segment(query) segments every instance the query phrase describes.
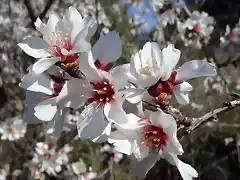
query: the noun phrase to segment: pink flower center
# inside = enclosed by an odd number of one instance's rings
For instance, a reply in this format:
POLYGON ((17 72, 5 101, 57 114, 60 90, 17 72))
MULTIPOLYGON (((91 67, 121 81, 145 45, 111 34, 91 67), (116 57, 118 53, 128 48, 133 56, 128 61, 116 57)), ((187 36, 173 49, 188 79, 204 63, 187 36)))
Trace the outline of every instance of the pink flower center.
POLYGON ((201 32, 200 31, 200 26, 201 25, 197 24, 195 26, 194 24, 193 31, 195 31, 197 33, 201 32))
POLYGON ((174 86, 181 83, 181 82, 176 81, 176 77, 177 73, 176 71, 173 71, 170 77, 167 81, 162 81, 161 79, 154 85, 148 88, 148 92, 151 96, 156 97, 157 97, 162 93, 166 93, 173 94, 174 86))
POLYGON ((51 35, 53 36, 49 39, 52 46, 51 50, 54 56, 60 57, 62 62, 66 64, 68 63, 72 63, 76 61, 79 57, 79 55, 80 54, 76 53, 70 55, 66 55, 62 54, 61 50, 64 48, 65 49, 68 51, 69 51, 73 48, 72 47, 69 35, 67 33, 64 35, 62 35, 62 32, 55 32, 51 35))
POLYGON ((108 71, 112 68, 112 64, 108 63, 110 64, 104 64, 102 63, 98 60, 95 61, 95 66, 99 69, 103 71, 109 72, 108 71))
POLYGON ((61 77, 56 76, 52 75, 48 75, 51 77, 52 81, 52 88, 54 93, 50 96, 53 97, 54 97, 58 96, 62 89, 65 83, 65 80, 61 77))
POLYGON ((104 80, 99 81, 95 83, 93 83, 93 88, 92 93, 93 91, 92 98, 93 96, 93 101, 95 101, 101 104, 110 103, 114 101, 114 94, 115 96, 114 86, 111 84, 110 84, 108 80, 104 79, 104 80))
POLYGON ((147 125, 142 128, 141 129, 141 135, 142 143, 146 146, 157 152, 162 148, 166 147, 166 143, 168 139, 168 135, 163 131, 163 127, 161 125, 157 126, 153 125, 147 125))
POLYGON ((152 86, 148 88, 148 92, 153 98, 154 96, 155 101, 158 105, 165 106, 169 105, 171 98, 172 95, 174 90, 174 86, 182 83, 176 80, 177 71, 173 71, 170 77, 167 81, 163 81, 160 79, 157 83, 152 86))

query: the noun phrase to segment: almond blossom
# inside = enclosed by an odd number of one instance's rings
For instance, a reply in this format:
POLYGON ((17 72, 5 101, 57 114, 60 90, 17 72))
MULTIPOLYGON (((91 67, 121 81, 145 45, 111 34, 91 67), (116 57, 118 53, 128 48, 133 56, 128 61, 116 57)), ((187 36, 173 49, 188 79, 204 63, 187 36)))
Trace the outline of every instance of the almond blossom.
POLYGON ((60 68, 54 66, 50 68, 52 74, 48 74, 48 71, 40 74, 36 74, 31 68, 29 71, 22 79, 19 86, 27 90, 26 93, 26 97, 25 102, 28 106, 24 114, 24 119, 30 124, 36 124, 42 122, 40 121, 45 121, 50 122, 47 129, 47 133, 52 134, 57 137, 60 136, 64 125, 65 117, 64 118, 65 109, 58 106, 58 102, 61 100, 58 96, 62 89, 64 85, 66 80, 65 78, 69 78, 69 75, 65 76, 66 73, 63 74, 60 68))
POLYGON ((180 37, 183 42, 185 46, 192 46, 201 49, 203 44, 208 44, 209 39, 210 41, 210 36, 213 31, 214 27, 214 18, 208 15, 208 13, 204 12, 202 12, 194 11, 190 17, 184 22, 182 22, 178 21, 177 24, 178 32, 180 33, 180 37))
POLYGON ((25 122, 19 117, 18 116, 7 120, 1 124, 0 128, 1 140, 7 140, 14 141, 19 139, 25 136, 25 134, 27 130, 27 126, 25 122))
POLYGON ((36 144, 34 156, 32 160, 31 161, 39 165, 40 167, 40 172, 46 172, 50 175, 57 176, 57 173, 61 171, 62 168, 60 164, 55 163, 55 159, 56 160, 58 156, 56 151, 56 145, 53 143, 47 143, 39 142, 36 144))
POLYGON ((184 1, 180 1, 182 0, 175 2, 170 1, 172 0, 150 0, 150 2, 149 2, 152 7, 152 8, 155 12, 158 18, 158 22, 160 27, 165 27, 168 23, 170 24, 174 24, 176 17, 175 10, 178 8, 183 8, 185 5, 184 1))
POLYGON ((229 25, 227 25, 225 31, 224 36, 221 36, 220 39, 220 47, 223 48, 227 47, 230 43, 236 44, 240 44, 240 21, 232 30, 229 25))
POLYGON ((39 59, 39 60, 34 63, 32 69, 36 74, 42 73, 53 65, 57 63, 60 67, 60 65, 65 66, 73 63, 80 57, 79 52, 84 52, 90 50, 91 46, 89 42, 89 38, 95 33, 96 28, 95 24, 95 20, 89 17, 83 18, 77 10, 73 7, 69 7, 61 20, 56 14, 52 13, 49 17, 47 24, 45 24, 38 18, 35 23, 36 29, 43 35, 43 39, 39 37, 30 37, 26 39, 18 45, 24 52, 33 57, 39 59))
POLYGON ((127 72, 129 81, 135 85, 130 85, 128 89, 126 89, 126 96, 128 101, 132 103, 136 103, 143 99, 153 102, 152 101, 161 106, 165 106, 169 104, 173 93, 180 104, 188 104, 189 100, 188 93, 192 90, 192 86, 188 83, 186 81, 193 78, 205 76, 216 76, 216 68, 213 64, 208 62, 205 60, 195 60, 189 61, 185 63, 176 71, 175 67, 179 60, 180 56, 180 52, 177 48, 176 50, 173 45, 169 45, 161 50, 157 43, 153 43, 147 42, 144 46, 142 50, 135 54, 132 58, 130 64, 126 64, 121 67, 127 72))
POLYGON ((133 114, 128 114, 128 121, 125 125, 116 126, 117 130, 111 133, 108 142, 113 144, 115 146, 116 150, 125 154, 129 155, 133 154, 133 167, 135 175, 140 178, 144 178, 148 172, 161 157, 165 159, 178 168, 184 180, 187 180, 193 177, 197 177, 197 172, 190 166, 177 159, 177 155, 183 154, 183 150, 181 145, 177 139, 176 135, 177 129, 177 125, 174 119, 171 115, 165 113, 160 109, 156 112, 152 112, 149 116, 143 115, 141 118, 133 114))
POLYGON ((74 173, 78 176, 78 180, 89 180, 94 179, 97 175, 97 173, 95 172, 87 172, 87 168, 83 160, 81 159, 78 160, 80 161, 74 162, 71 164, 71 167, 74 173))
POLYGON ((84 139, 89 138, 95 141, 101 136, 107 133, 108 135, 111 128, 111 124, 112 122, 120 124, 124 123, 126 120, 126 114, 122 108, 122 104, 124 100, 124 95, 121 90, 124 88, 127 81, 127 79, 121 69, 114 69, 109 72, 107 72, 97 69, 95 65, 92 53, 90 51, 84 55, 88 56, 82 62, 80 58, 80 68, 81 72, 85 75, 86 79, 71 79, 65 83, 61 92, 59 95, 63 100, 60 105, 73 108, 77 108, 82 107, 87 101, 91 103, 87 106, 86 106, 82 113, 82 117, 78 124, 78 130, 80 138, 84 139), (96 130, 95 127, 99 127, 96 130))

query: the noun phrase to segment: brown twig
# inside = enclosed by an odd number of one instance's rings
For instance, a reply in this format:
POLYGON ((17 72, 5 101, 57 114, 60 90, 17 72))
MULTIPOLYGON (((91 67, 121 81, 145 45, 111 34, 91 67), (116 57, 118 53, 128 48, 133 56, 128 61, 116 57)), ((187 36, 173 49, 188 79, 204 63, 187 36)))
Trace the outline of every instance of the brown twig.
MULTIPOLYGON (((29 16, 31 20, 31 25, 35 30, 35 26, 34 23, 36 20, 37 16, 36 16, 31 3, 31 0, 24 0, 24 3, 27 8, 29 16)), ((39 15, 38 17, 41 19, 43 19, 47 13, 48 11, 51 7, 55 0, 48 0, 48 1, 45 6, 43 10, 39 15)))
POLYGON ((31 20, 31 26, 35 29, 34 23, 36 19, 36 17, 33 9, 31 4, 30 0, 24 0, 24 3, 28 11, 29 16, 31 20))
MULTIPOLYGON (((191 118, 191 125, 187 128, 186 133, 187 134, 189 134, 199 127, 203 124, 207 122, 216 118, 216 116, 221 114, 229 110, 240 106, 240 100, 234 100, 232 101, 231 101, 224 103, 224 106, 220 108, 218 108, 212 111, 207 113, 201 117, 199 118, 191 118)), ((181 140, 184 136, 184 135, 179 139, 181 140)))

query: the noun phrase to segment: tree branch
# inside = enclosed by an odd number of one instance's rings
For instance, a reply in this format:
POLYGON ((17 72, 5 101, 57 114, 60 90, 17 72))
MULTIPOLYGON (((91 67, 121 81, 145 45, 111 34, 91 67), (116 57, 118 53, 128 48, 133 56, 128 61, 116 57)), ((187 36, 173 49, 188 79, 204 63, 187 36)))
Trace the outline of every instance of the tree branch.
POLYGON ((35 29, 34 23, 36 19, 36 17, 33 9, 31 4, 30 0, 24 0, 24 3, 28 11, 29 16, 31 20, 31 26, 35 29))
MULTIPOLYGON (((216 109, 210 112, 206 113, 206 114, 199 118, 191 118, 191 124, 187 129, 185 135, 188 134, 189 134, 199 127, 203 124, 209 121, 214 119, 219 115, 236 107, 239 107, 240 105, 240 100, 238 99, 239 100, 234 100, 229 102, 225 102, 223 107, 219 108, 216 109)), ((184 136, 184 135, 179 139, 181 140, 184 136)), ((189 118, 187 117, 186 117, 184 118, 189 118)))
POLYGON ((48 1, 45 6, 44 10, 43 10, 41 14, 40 12, 39 18, 42 19, 44 18, 48 11, 51 7, 55 0, 48 0, 48 1))
MULTIPOLYGON (((31 26, 35 29, 34 21, 35 22, 37 18, 37 16, 36 16, 31 3, 31 0, 24 0, 24 3, 28 11, 29 16, 31 20, 31 26)), ((43 19, 47 13, 48 11, 51 7, 55 0, 48 0, 48 1, 45 6, 43 10, 39 15, 38 17, 41 19, 43 19)))

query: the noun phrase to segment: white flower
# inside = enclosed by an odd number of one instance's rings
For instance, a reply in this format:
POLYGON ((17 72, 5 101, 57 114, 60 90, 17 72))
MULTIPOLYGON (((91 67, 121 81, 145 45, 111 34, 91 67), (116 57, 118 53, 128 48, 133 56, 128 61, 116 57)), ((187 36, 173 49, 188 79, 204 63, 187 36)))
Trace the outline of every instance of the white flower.
POLYGON ((181 144, 178 141, 176 135, 177 130, 177 126, 175 121, 171 115, 165 113, 159 109, 159 111, 151 113, 149 117, 139 117, 133 114, 127 114, 128 122, 125 124, 120 126, 116 125, 118 130, 114 132, 112 132, 108 140, 109 143, 113 143, 117 151, 124 153, 128 155, 134 154, 137 160, 141 160, 146 157, 152 152, 160 153, 165 152, 171 152, 177 154, 182 154, 183 152, 181 144))
POLYGON ((40 172, 46 172, 50 175, 57 176, 57 173, 61 171, 62 169, 61 165, 55 163, 56 158, 57 160, 58 155, 56 151, 56 145, 51 143, 47 144, 42 142, 38 142, 36 145, 35 149, 36 153, 34 153, 34 159, 33 157, 32 161, 38 163, 40 166, 40 172))
POLYGON ((140 179, 142 179, 146 177, 146 175, 148 172, 160 158, 166 159, 172 165, 177 167, 183 179, 184 180, 192 180, 194 176, 194 178, 198 177, 198 174, 196 170, 188 164, 187 164, 183 162, 177 158, 177 155, 170 153, 163 153, 162 155, 156 154, 152 154, 145 158, 141 161, 133 160, 132 162, 132 166, 134 174, 140 179))
POLYGON ((24 167, 28 167, 31 173, 31 177, 34 179, 41 180, 45 180, 45 175, 44 173, 40 171, 41 167, 40 161, 39 163, 35 158, 34 160, 32 160, 24 164, 24 167))
POLYGON ((124 99, 123 95, 121 91, 125 86, 127 79, 121 69, 117 68, 113 69, 109 73, 101 70, 98 70, 95 66, 91 51, 86 54, 88 56, 87 60, 82 61, 80 60, 80 69, 83 73, 87 79, 72 79, 65 83, 62 90, 60 94, 59 93, 60 98, 65 99, 61 104, 68 107, 74 108, 78 108, 85 104, 87 100, 91 102, 85 109, 82 113, 82 117, 78 124, 78 128, 79 136, 84 139, 89 138, 94 141, 98 139, 102 134, 108 134, 111 129, 111 122, 122 124, 126 119, 126 115, 122 108, 122 104, 124 99), (105 117, 109 121, 105 122, 105 117), (94 127, 98 127, 97 129, 94 127))
POLYGON ((57 160, 56 158, 55 162, 60 165, 64 165, 68 163, 69 159, 68 157, 68 153, 72 151, 73 149, 73 147, 68 144, 65 144, 64 147, 63 147, 57 151, 58 155, 57 160))
POLYGON ((238 23, 231 31, 231 29, 229 25, 226 26, 226 28, 224 36, 221 36, 220 39, 220 47, 223 48, 227 46, 231 43, 236 44, 240 44, 240 26, 238 23))
POLYGON ((126 96, 128 101, 132 103, 136 103, 140 101, 145 98, 154 102, 159 105, 165 106, 169 104, 171 99, 171 95, 174 93, 177 100, 180 104, 185 104, 189 103, 189 99, 188 94, 192 89, 191 85, 184 81, 194 78, 204 76, 216 76, 216 67, 212 64, 204 60, 193 60, 185 63, 181 66, 179 70, 174 70, 175 67, 179 60, 180 56, 180 52, 177 48, 176 50, 173 45, 169 45, 161 51, 159 47, 156 43, 151 43, 147 42, 144 47, 148 46, 148 48, 141 52, 141 59, 137 57, 132 59, 131 63, 121 66, 127 73, 129 81, 135 84, 135 87, 131 85, 126 91, 126 96), (148 92, 148 97, 146 97, 146 92, 148 92))
POLYGON ((99 39, 93 47, 92 49, 92 53, 95 64, 97 68, 105 71, 109 71, 111 67, 111 63, 114 62, 121 56, 122 52, 122 43, 118 33, 115 30, 110 32, 105 35, 101 34, 101 35, 99 39))
POLYGON ((58 102, 61 100, 58 96, 62 89, 66 81, 64 76, 61 72, 58 67, 51 67, 52 74, 48 74, 45 72, 40 74, 36 74, 35 72, 31 70, 23 77, 21 82, 19 86, 27 90, 26 93, 26 97, 25 102, 28 106, 24 114, 24 120, 31 124, 35 124, 44 121, 50 121, 46 132, 55 135, 56 137, 60 136, 64 125, 64 114, 66 110, 58 106, 58 102))
POLYGON ((78 162, 75 162, 71 164, 72 169, 75 174, 78 175, 78 180, 89 180, 94 179, 97 175, 97 173, 95 172, 87 172, 87 169, 85 164, 81 158, 78 162))
POLYGON ((183 23, 179 21, 177 22, 177 26, 180 36, 181 40, 183 41, 185 46, 195 46, 195 47, 200 49, 201 48, 203 43, 206 44, 207 44, 210 38, 211 33, 213 32, 214 26, 214 21, 213 17, 207 16, 209 15, 205 12, 199 13, 201 12, 195 11, 191 14, 193 15, 190 17, 184 22, 183 23))
POLYGON ((160 27, 165 27, 168 23, 173 25, 176 18, 175 9, 179 8, 183 8, 185 5, 184 1, 179 1, 174 3, 169 0, 150 0, 150 4, 155 12, 158 16, 157 17, 158 22, 160 27))
POLYGON ((118 131, 112 132, 108 140, 109 143, 113 143, 117 151, 130 155, 132 154, 134 155, 133 162, 133 168, 136 175, 140 178, 144 178, 148 172, 160 158, 164 158, 172 164, 177 166, 184 180, 188 180, 193 177, 197 177, 197 173, 194 169, 177 159, 177 155, 181 155, 183 153, 183 149, 176 136, 177 129, 177 125, 175 121, 171 115, 165 113, 160 109, 156 112, 152 112, 149 117, 139 117, 133 114, 128 114, 128 123, 117 127, 118 131))
POLYGON ((120 162, 123 158, 123 154, 115 150, 115 148, 112 148, 109 144, 105 144, 100 150, 102 152, 106 155, 106 160, 111 162, 112 161, 116 163, 120 162))
POLYGON ((33 57, 39 59, 33 66, 33 71, 38 74, 43 72, 58 62, 65 64, 74 63, 79 57, 79 52, 84 52, 90 50, 91 47, 88 38, 93 35, 96 29, 95 24, 95 20, 88 17, 83 19, 79 12, 73 7, 69 7, 68 11, 65 14, 61 20, 60 20, 56 14, 51 14, 46 25, 38 18, 35 23, 37 30, 43 35, 43 39, 36 37, 31 37, 26 39, 18 45, 24 52, 33 57))
POLYGON ((4 122, 1 124, 0 128, 1 140, 8 140, 12 141, 17 140, 25 136, 27 126, 25 122, 19 117, 13 117, 15 118, 8 119, 4 122))

